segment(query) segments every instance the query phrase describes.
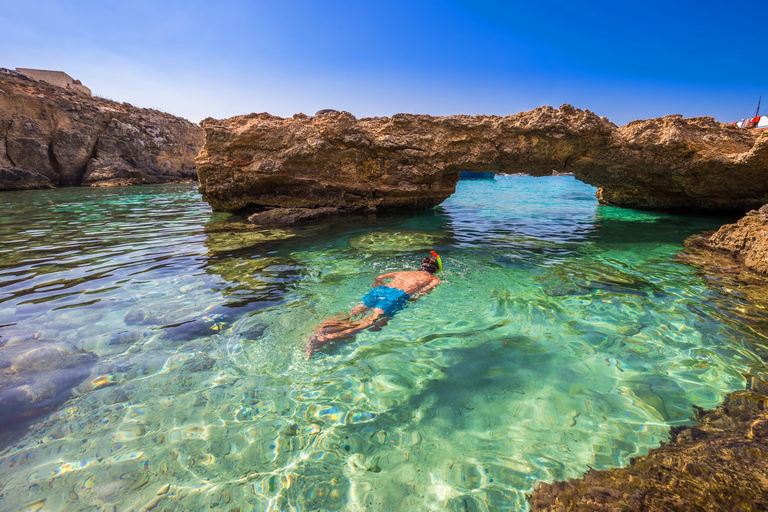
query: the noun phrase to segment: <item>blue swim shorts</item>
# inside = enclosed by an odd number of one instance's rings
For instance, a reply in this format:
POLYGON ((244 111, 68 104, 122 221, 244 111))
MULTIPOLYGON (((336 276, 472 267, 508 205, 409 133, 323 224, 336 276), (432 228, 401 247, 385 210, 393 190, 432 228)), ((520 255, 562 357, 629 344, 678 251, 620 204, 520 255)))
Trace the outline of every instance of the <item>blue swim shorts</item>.
POLYGON ((392 316, 399 311, 405 308, 411 296, 399 289, 386 286, 378 286, 369 291, 362 299, 363 304, 369 308, 379 308, 383 310, 385 315, 392 316))

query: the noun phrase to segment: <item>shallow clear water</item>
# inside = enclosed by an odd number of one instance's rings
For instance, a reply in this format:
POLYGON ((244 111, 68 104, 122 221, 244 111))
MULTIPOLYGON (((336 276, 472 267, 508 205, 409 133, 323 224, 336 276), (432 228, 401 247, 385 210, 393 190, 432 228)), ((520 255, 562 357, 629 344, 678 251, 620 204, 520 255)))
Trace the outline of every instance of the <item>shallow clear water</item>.
POLYGON ((616 468, 667 439, 670 426, 688 423, 694 406, 714 408, 729 391, 743 388, 745 371, 764 376, 765 316, 710 288, 695 269, 674 261, 688 235, 718 226, 724 219, 684 217, 596 206, 593 188, 566 177, 460 181, 456 194, 435 211, 338 219, 303 227, 261 229, 234 215, 213 214, 192 187, 180 186, 0 193, 0 367, 7 382, 41 399, 4 417, 0 460, 0 497, 3 509, 57 510, 128 509, 155 505, 157 510, 485 510, 526 508, 525 497, 536 481, 575 478, 590 468, 616 468), (446 266, 441 286, 394 317, 380 332, 365 332, 306 361, 300 352, 308 336, 323 319, 354 306, 378 273, 411 268, 434 247, 446 266))

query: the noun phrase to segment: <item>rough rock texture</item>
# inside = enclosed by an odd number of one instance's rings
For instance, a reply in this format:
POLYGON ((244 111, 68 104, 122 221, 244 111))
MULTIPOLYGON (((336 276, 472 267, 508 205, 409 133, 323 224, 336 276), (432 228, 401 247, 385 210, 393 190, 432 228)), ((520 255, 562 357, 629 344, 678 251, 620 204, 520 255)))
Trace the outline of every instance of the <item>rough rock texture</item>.
POLYGON ((96 97, 87 97, 35 80, 0 71, 0 190, 11 190, 76 185, 103 186, 192 181, 196 179, 194 159, 202 144, 202 129, 183 119, 151 109, 142 109, 96 97))
POLYGON ((745 212, 768 202, 768 132, 738 128, 720 123, 709 117, 684 119, 680 116, 667 116, 662 118, 632 122, 618 129, 614 144, 601 159, 606 167, 598 174, 584 179, 576 172, 578 178, 601 188, 597 197, 604 203, 630 207, 699 210, 737 210, 745 212))
POLYGON ((768 510, 768 413, 766 409, 768 386, 757 378, 752 378, 746 391, 732 393, 723 405, 712 411, 702 414, 696 426, 676 428, 671 441, 652 451, 647 456, 634 459, 629 467, 607 471, 591 471, 582 479, 551 484, 541 483, 529 499, 532 511, 646 511, 650 510, 693 511, 768 510))
POLYGON ((709 248, 728 252, 732 254, 749 269, 757 272, 768 273, 768 203, 757 210, 752 210, 736 223, 724 225, 715 233, 703 243, 709 248))
POLYGON ((598 196, 604 203, 636 207, 712 210, 728 209, 747 210, 768 202, 768 131, 745 130, 719 123, 710 118, 684 119, 679 115, 634 122, 620 128, 603 117, 565 105, 558 108, 542 107, 512 116, 437 116, 398 114, 391 117, 357 119, 347 112, 328 112, 312 117, 301 114, 285 119, 265 114, 253 114, 222 120, 204 119, 205 143, 197 159, 201 193, 216 211, 257 211, 275 208, 337 208, 344 211, 374 211, 432 207, 453 194, 460 171, 551 175, 553 170, 574 173, 577 179, 599 187, 598 196))
POLYGON ((249 221, 255 224, 262 225, 287 225, 309 220, 313 220, 330 216, 337 214, 339 210, 335 208, 326 207, 324 208, 277 208, 256 213, 248 217, 249 221))

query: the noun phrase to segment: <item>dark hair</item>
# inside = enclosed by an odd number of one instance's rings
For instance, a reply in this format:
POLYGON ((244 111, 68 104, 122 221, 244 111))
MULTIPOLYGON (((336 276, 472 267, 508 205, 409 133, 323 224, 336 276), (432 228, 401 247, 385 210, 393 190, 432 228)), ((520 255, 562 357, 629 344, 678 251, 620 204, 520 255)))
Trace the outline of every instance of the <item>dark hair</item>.
POLYGON ((437 261, 434 257, 425 257, 422 261, 421 266, 421 270, 425 271, 433 275, 438 270, 437 261))

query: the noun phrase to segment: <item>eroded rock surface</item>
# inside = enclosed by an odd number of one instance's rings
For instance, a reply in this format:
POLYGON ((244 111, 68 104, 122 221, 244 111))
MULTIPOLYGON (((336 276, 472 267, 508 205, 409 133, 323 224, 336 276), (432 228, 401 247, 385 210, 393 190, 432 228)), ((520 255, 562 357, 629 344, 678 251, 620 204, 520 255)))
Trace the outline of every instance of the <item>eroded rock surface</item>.
POLYGON ((398 114, 391 117, 358 119, 346 112, 328 112, 312 117, 301 114, 286 119, 264 114, 253 114, 222 120, 204 119, 205 143, 197 159, 201 193, 215 210, 252 212, 277 208, 336 208, 342 211, 378 211, 432 207, 453 194, 460 171, 551 175, 553 170, 574 173, 577 179, 599 187, 598 197, 603 203, 634 207, 709 210, 749 210, 768 202, 768 131, 744 130, 705 118, 684 119, 679 115, 634 122, 620 128, 594 113, 564 105, 558 109, 543 107, 511 116, 437 116, 398 114))
POLYGON ((768 452, 768 413, 766 409, 768 386, 758 378, 751 378, 747 390, 731 394, 723 405, 712 411, 702 414, 696 426, 674 429, 671 441, 652 451, 647 456, 634 459, 629 467, 607 471, 590 471, 584 478, 551 484, 540 484, 529 500, 532 511, 626 511, 673 510, 677 511, 768 510, 768 466, 764 463, 768 452))
POLYGON ((761 273, 768 273, 768 203, 757 210, 753 210, 749 212, 735 224, 727 224, 723 226, 706 240, 700 242, 711 249, 729 252, 749 269, 761 273))
POLYGON ((78 185, 108 186, 193 181, 197 178, 194 159, 202 144, 202 129, 183 119, 151 109, 142 109, 96 97, 87 97, 48 84, 0 71, 0 191, 78 185))

